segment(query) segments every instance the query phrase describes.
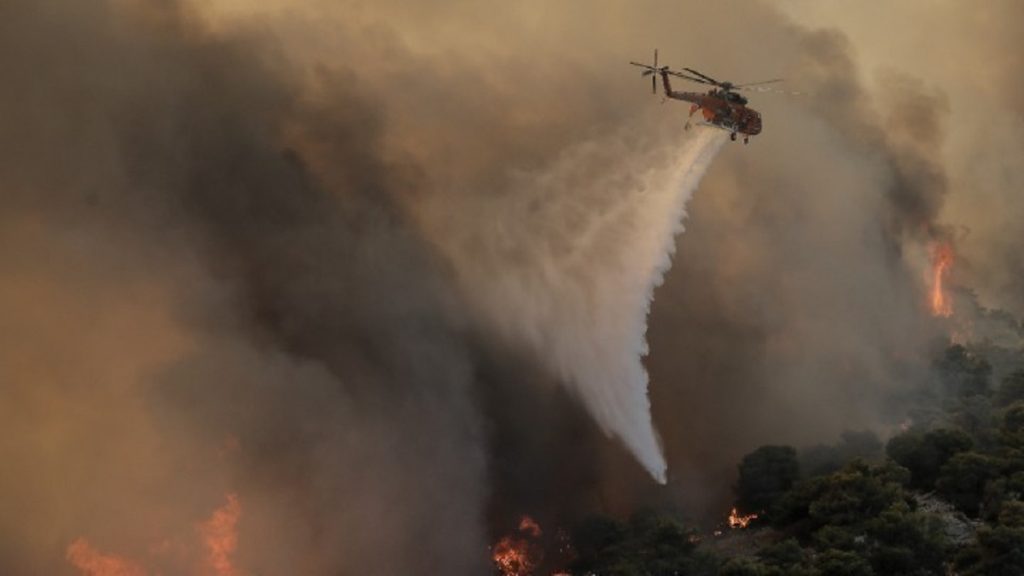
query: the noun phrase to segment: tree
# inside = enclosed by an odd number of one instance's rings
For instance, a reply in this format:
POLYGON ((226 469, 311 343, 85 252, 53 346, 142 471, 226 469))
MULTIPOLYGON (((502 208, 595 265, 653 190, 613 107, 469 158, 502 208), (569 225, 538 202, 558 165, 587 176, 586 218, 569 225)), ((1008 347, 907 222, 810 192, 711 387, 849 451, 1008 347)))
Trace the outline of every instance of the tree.
POLYGON ((787 574, 792 572, 798 566, 802 565, 806 559, 804 551, 795 539, 790 538, 764 548, 758 553, 758 557, 766 565, 784 570, 787 574))
POLYGON ((573 531, 572 538, 577 557, 570 567, 573 574, 599 574, 603 576, 670 576, 680 574, 698 576, 715 574, 718 568, 718 561, 706 553, 697 550, 692 531, 686 529, 679 520, 669 514, 646 511, 634 515, 627 524, 603 517, 590 518, 573 531))
MULTIPOLYGON (((823 574, 904 574, 941 576, 944 572, 943 560, 947 542, 940 519, 932 515, 917 511, 912 499, 905 489, 910 476, 907 470, 890 462, 873 466, 856 460, 836 473, 804 480, 787 494, 780 505, 775 525, 785 532, 796 535, 818 552, 815 567, 823 574)), ((790 566, 805 557, 794 541, 788 549, 780 547, 772 552, 774 557, 787 559, 790 566)), ((772 556, 764 555, 761 562, 768 567, 787 566, 767 561, 772 556)), ((783 573, 793 573, 788 567, 783 573)))
POLYGON ((973 576, 1018 576, 1024 573, 1024 528, 999 525, 995 527, 982 527, 977 534, 977 544, 974 550, 973 565, 964 573, 973 576))
POLYGON ((820 570, 821 574, 832 576, 873 576, 875 573, 868 562, 855 553, 839 550, 829 550, 818 556, 816 563, 816 567, 820 570))
POLYGON ((593 572, 600 568, 605 568, 610 565, 619 554, 629 536, 628 528, 622 523, 607 517, 598 516, 587 519, 573 530, 572 539, 579 558, 574 564, 574 572, 582 573, 593 572))
POLYGON ((846 431, 841 434, 840 443, 833 445, 817 445, 802 451, 800 455, 800 468, 806 476, 813 476, 830 474, 840 469, 847 463, 855 459, 870 461, 880 460, 884 453, 882 443, 874 432, 868 431, 846 431))
POLYGON ((912 511, 905 502, 898 502, 866 523, 866 534, 871 543, 867 555, 876 574, 894 575, 899 574, 931 575, 940 576, 946 573, 943 560, 947 542, 941 522, 937 517, 919 512, 912 511))
POLYGON ((719 576, 782 576, 781 572, 775 569, 770 568, 757 561, 748 558, 738 557, 727 560, 719 572, 719 576))
POLYGON ((999 524, 1014 528, 1024 528, 1024 502, 1018 501, 1012 501, 1005 503, 998 517, 999 524))
POLYGON ((945 389, 949 393, 961 396, 984 394, 988 391, 992 369, 990 364, 983 358, 974 354, 961 345, 956 344, 947 348, 942 356, 935 365, 945 389))
POLYGON ((1018 401, 1024 401, 1024 368, 1014 372, 1003 378, 1000 386, 995 395, 995 404, 999 407, 1006 407, 1018 401))
POLYGON ((858 524, 874 517, 891 506, 906 499, 902 484, 895 480, 898 477, 884 466, 871 467, 860 461, 855 461, 839 472, 825 478, 817 496, 808 509, 810 517, 822 525, 846 526, 858 524))
POLYGON ((953 455, 970 449, 973 443, 970 437, 960 429, 935 429, 923 435, 915 431, 905 432, 891 438, 886 447, 886 453, 891 459, 911 471, 911 486, 923 490, 932 490, 938 477, 940 469, 953 455))
POLYGON ((1019 503, 1019 499, 1024 498, 1024 472, 1020 471, 1014 472, 1009 471, 1011 464, 1007 464, 1001 476, 990 481, 985 486, 981 508, 983 518, 988 521, 993 521, 1000 517, 1005 507, 1019 503))
POLYGON ((903 488, 909 481, 909 471, 890 462, 872 467, 861 461, 854 461, 832 475, 815 477, 800 482, 779 501, 776 514, 772 519, 773 526, 804 540, 811 539, 817 542, 816 548, 849 548, 865 522, 895 504, 909 498, 903 488))
POLYGON ((974 439, 976 444, 989 445, 993 444, 993 412, 991 400, 987 396, 975 395, 967 397, 961 397, 954 405, 949 408, 952 423, 965 431, 974 439))
POLYGON ((1024 448, 1024 401, 1018 401, 1008 406, 1002 416, 1002 423, 1000 429, 1000 441, 1007 446, 1019 449, 1024 448))
POLYGON ((993 457, 971 452, 963 452, 953 456, 942 468, 936 484, 936 490, 944 499, 969 516, 976 517, 980 514, 987 484, 1001 476, 1003 465, 1001 461, 993 457))
POLYGON ((735 490, 737 496, 736 505, 744 513, 767 513, 779 498, 792 487, 799 477, 799 468, 795 449, 788 446, 763 446, 743 458, 739 466, 739 477, 735 490))

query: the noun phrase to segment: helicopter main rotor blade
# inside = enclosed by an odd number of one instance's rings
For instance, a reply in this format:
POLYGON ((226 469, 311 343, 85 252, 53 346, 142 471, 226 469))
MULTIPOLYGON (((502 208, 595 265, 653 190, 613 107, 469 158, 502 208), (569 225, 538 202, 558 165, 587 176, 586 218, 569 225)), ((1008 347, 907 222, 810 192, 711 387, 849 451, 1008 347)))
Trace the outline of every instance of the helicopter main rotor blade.
POLYGON ((677 72, 669 70, 664 71, 668 74, 690 81, 707 85, 718 85, 715 83, 709 82, 703 79, 690 76, 677 72))
POLYGON ((651 78, 652 94, 656 94, 656 78, 652 73, 651 78))
POLYGON ((641 73, 642 76, 646 76, 650 74, 658 73, 664 71, 668 69, 668 67, 664 66, 660 68, 657 68, 649 64, 644 64, 630 61, 629 64, 645 69, 641 73))
POLYGON ((766 87, 745 87, 738 89, 745 92, 772 93, 787 95, 804 96, 812 94, 811 92, 791 91, 781 90, 776 88, 766 87))
POLYGON ((785 80, 781 78, 777 78, 779 79, 774 79, 770 80, 755 82, 745 83, 734 86, 734 88, 740 88, 752 86, 761 85, 780 82, 785 80))
POLYGON ((709 76, 699 72, 693 69, 684 67, 683 69, 697 76, 702 78, 711 83, 718 85, 722 83, 709 76))

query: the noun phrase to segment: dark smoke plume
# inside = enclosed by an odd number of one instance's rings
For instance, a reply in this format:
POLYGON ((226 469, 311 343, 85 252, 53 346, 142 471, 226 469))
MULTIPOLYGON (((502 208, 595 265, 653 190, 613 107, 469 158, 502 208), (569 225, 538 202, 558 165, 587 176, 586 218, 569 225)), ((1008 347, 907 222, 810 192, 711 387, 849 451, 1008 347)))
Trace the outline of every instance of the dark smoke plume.
MULTIPOLYGON (((596 511, 627 514, 643 504, 672 505, 697 518, 716 519, 725 511, 737 459, 764 443, 819 444, 849 429, 885 431, 904 414, 902 401, 925 375, 927 345, 939 332, 922 305, 924 243, 952 239, 966 252, 961 277, 989 307, 1021 313, 1019 162, 1019 36, 986 23, 1014 21, 1015 3, 893 13, 897 22, 938 19, 891 37, 937 44, 933 30, 946 30, 953 57, 894 50, 890 67, 877 65, 870 36, 803 25, 761 2, 515 3, 360 1, 289 3, 8 0, 0 13, 0 423, 0 458, 12 472, 0 476, 0 574, 74 574, 65 551, 78 538, 165 575, 196 572, 195 526, 234 493, 242 509, 235 563, 246 574, 482 574, 489 543, 522 512, 555 526, 596 511), (754 96, 766 128, 748 147, 725 145, 693 196, 671 269, 653 296, 648 334, 651 407, 668 466, 668 486, 658 487, 618 442, 609 439, 544 356, 503 334, 475 301, 484 300, 515 319, 515 300, 496 299, 488 286, 531 258, 513 247, 474 273, 455 254, 489 247, 463 240, 526 237, 557 252, 576 241, 575 230, 623 198, 640 200, 677 165, 685 107, 659 104, 626 62, 649 55, 654 43, 672 66, 690 66, 739 83, 781 76, 811 97, 754 96), (524 220, 483 220, 505 198, 525 200, 524 214, 548 215, 553 205, 574 207, 556 228, 524 220), (971 78, 968 96, 950 78, 971 78)), ((580 278, 592 278, 598 262, 590 256, 573 261, 580 278)))
POLYGON ((24 441, 4 449, 8 461, 21 462, 18 474, 3 480, 6 515, 0 568, 5 574, 66 573, 62 553, 45 553, 80 536, 170 574, 192 569, 148 549, 205 516, 226 491, 238 491, 247 523, 239 553, 244 565, 272 573, 416 573, 428 564, 432 573, 464 574, 482 571, 483 445, 470 389, 472 368, 445 301, 443 280, 393 203, 405 172, 380 160, 380 122, 371 105, 338 82, 320 87, 336 105, 324 110, 301 101, 302 84, 258 38, 208 35, 187 10, 87 2, 72 11, 61 3, 15 2, 7 16, 4 113, 3 143, 19 146, 4 162, 6 247, 3 273, 14 280, 5 304, 34 352, 52 351, 56 368, 48 369, 6 347, 7 406, 27 403, 5 419, 8 435, 24 441), (24 508, 29 493, 56 510, 24 508), (331 158, 315 174, 306 156, 331 158), (81 344, 60 334, 71 329, 81 344), (46 476, 62 482, 38 484, 46 476))

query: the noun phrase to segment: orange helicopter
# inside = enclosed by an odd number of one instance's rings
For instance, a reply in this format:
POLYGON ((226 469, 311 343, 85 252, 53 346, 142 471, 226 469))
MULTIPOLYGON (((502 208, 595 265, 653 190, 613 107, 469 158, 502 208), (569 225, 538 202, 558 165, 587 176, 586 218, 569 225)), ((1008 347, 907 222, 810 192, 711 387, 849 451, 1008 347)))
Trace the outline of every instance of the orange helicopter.
MULTIPOLYGON (((656 75, 661 75, 665 97, 691 102, 690 119, 699 109, 707 124, 712 125, 730 132, 730 137, 734 142, 741 133, 745 144, 749 142, 749 137, 759 134, 762 130, 761 113, 746 106, 749 101, 735 90, 754 91, 765 91, 765 89, 752 87, 783 81, 777 79, 741 84, 720 81, 690 68, 683 68, 688 74, 670 70, 668 66, 658 67, 658 51, 654 50, 654 65, 630 62, 630 64, 644 68, 642 77, 651 76, 652 84, 652 93, 656 93, 656 75), (669 76, 676 76, 692 82, 713 86, 707 93, 674 91, 671 86, 669 76)), ((689 119, 684 128, 690 128, 689 119)))

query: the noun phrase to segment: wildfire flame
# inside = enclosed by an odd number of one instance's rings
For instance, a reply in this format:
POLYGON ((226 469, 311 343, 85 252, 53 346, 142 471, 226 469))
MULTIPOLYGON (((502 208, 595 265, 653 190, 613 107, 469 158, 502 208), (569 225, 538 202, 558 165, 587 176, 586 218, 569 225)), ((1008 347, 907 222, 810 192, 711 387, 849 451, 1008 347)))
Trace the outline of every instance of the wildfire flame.
POLYGON ((521 520, 518 528, 521 533, 527 534, 534 538, 540 537, 542 535, 542 531, 539 525, 530 516, 524 516, 521 520))
POLYGON ((69 563, 76 568, 85 576, 145 576, 146 572, 141 567, 130 561, 114 555, 105 555, 93 548, 85 538, 79 538, 69 545, 66 553, 66 557, 69 563))
POLYGON ((214 512, 210 518, 199 526, 199 531, 207 552, 207 561, 216 576, 236 576, 240 574, 232 564, 231 557, 237 547, 238 539, 236 526, 241 515, 241 507, 236 494, 228 494, 226 504, 214 512))
POLYGON ((494 546, 492 558, 495 564, 503 576, 527 576, 532 573, 534 566, 530 558, 528 541, 505 536, 494 546))
POLYGON ((933 246, 931 250, 931 261, 932 265, 931 278, 930 308, 933 315, 939 317, 949 317, 953 314, 952 302, 943 289, 943 283, 954 261, 954 253, 950 244, 943 242, 933 246))
POLYGON ((730 528, 735 529, 740 529, 745 528, 749 525, 751 521, 755 520, 758 516, 757 514, 742 515, 738 513, 737 508, 733 507, 728 517, 728 523, 730 528))
POLYGON ((492 547, 492 559, 502 576, 529 576, 533 573, 540 561, 540 553, 530 540, 540 537, 542 533, 540 526, 530 516, 523 516, 518 526, 518 534, 503 537, 492 547))
MULTIPOLYGON (((241 504, 236 494, 228 494, 226 504, 214 511, 208 519, 198 525, 196 529, 206 553, 203 567, 189 573, 217 576, 244 576, 234 565, 231 559, 238 545, 237 524, 241 516, 241 504)), ((100 553, 90 545, 86 539, 78 538, 67 547, 66 560, 84 576, 147 576, 147 572, 141 565, 118 556, 100 553)), ((169 544, 165 542, 155 548, 164 548, 169 544)))

